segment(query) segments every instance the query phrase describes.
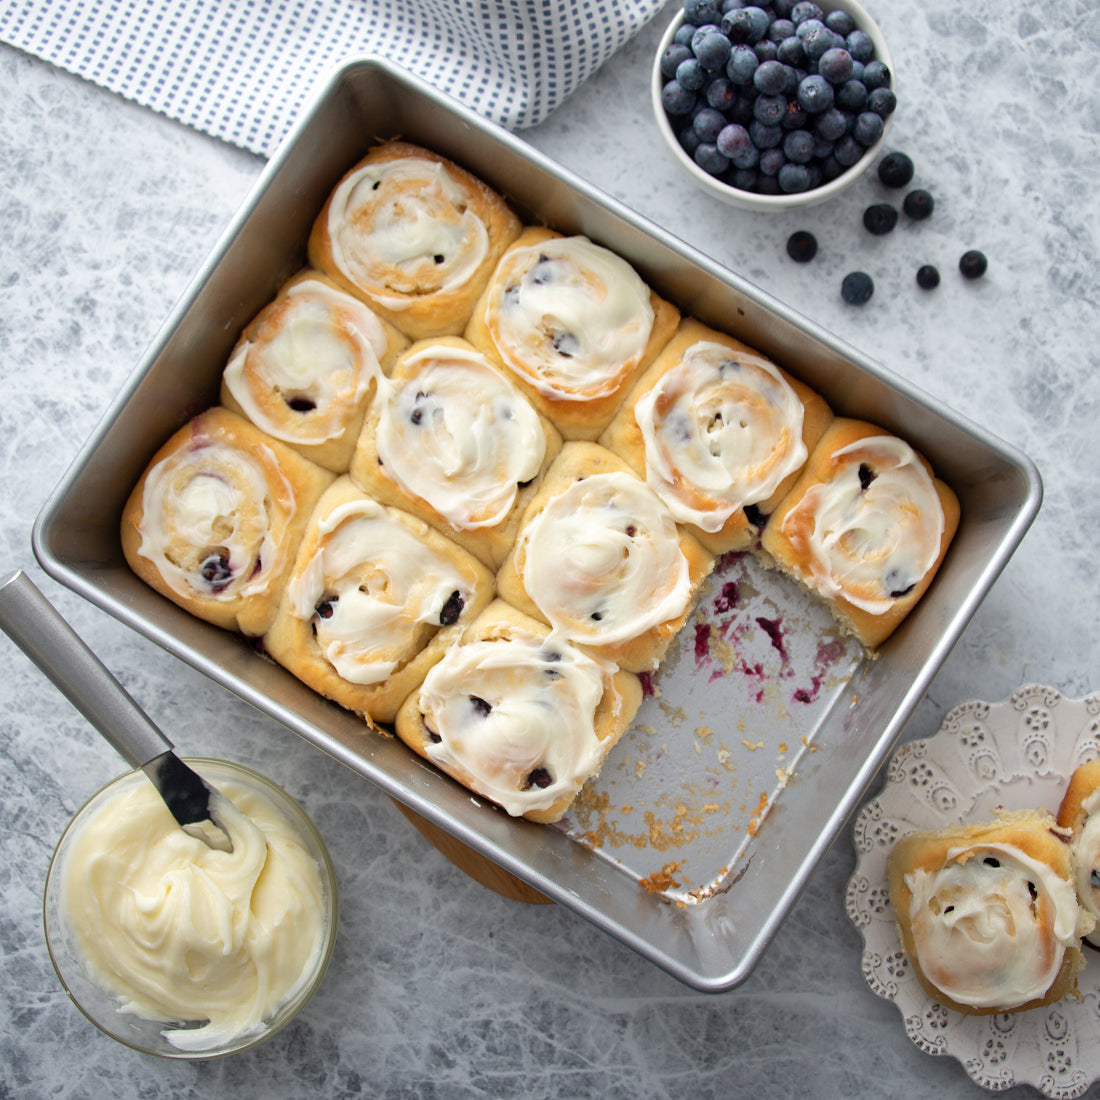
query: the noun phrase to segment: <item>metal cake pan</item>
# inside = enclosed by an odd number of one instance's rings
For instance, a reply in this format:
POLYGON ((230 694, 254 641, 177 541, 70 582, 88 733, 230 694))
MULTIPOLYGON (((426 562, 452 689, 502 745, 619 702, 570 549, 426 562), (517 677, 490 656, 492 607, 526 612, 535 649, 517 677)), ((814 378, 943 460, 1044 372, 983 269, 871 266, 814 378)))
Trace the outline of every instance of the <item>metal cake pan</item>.
POLYGON ((854 808, 942 663, 1040 508, 1041 481, 1030 460, 755 288, 472 112, 385 60, 367 58, 343 63, 318 90, 36 521, 34 552, 48 574, 251 703, 449 833, 700 991, 728 990, 745 979, 854 808), (507 197, 522 218, 590 237, 627 258, 656 290, 705 322, 731 332, 819 390, 838 413, 869 419, 900 434, 923 452, 960 497, 963 519, 948 557, 925 599, 873 661, 839 635, 829 616, 793 585, 744 554, 723 560, 679 646, 653 678, 637 721, 562 826, 546 827, 512 819, 317 695, 258 653, 253 643, 192 618, 139 582, 122 559, 118 530, 124 500, 158 446, 191 415, 217 401, 220 374, 241 329, 303 263, 310 225, 337 179, 379 139, 398 136, 457 160, 507 197))

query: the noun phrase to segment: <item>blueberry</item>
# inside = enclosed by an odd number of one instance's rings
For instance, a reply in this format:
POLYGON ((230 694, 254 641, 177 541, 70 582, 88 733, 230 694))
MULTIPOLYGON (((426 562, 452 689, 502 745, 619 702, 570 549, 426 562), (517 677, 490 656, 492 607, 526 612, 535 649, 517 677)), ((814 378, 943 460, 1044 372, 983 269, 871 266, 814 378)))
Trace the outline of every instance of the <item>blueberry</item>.
POLYGON ((814 156, 817 160, 822 161, 832 156, 835 148, 835 142, 823 139, 815 135, 814 138, 814 156))
POLYGON ((784 133, 780 125, 766 125, 754 119, 748 129, 753 144, 761 151, 778 147, 783 141, 784 133))
POLYGON ((525 785, 527 789, 534 788, 545 789, 553 783, 553 779, 551 773, 544 767, 540 766, 531 771, 526 778, 525 785))
POLYGON ((869 91, 879 87, 889 86, 891 79, 889 68, 882 62, 874 59, 865 64, 862 80, 869 91))
POLYGON ((740 86, 752 84, 754 74, 760 62, 756 54, 750 46, 738 45, 732 49, 726 64, 726 73, 730 80, 735 84, 740 86))
POLYGON ((812 178, 809 168, 803 164, 786 163, 781 167, 776 177, 780 188, 783 192, 788 194, 805 192, 811 188, 812 178))
POLYGON ((691 56, 691 50, 689 46, 681 43, 673 43, 663 52, 660 63, 660 70, 663 76, 670 78, 675 76, 677 66, 691 56))
POLYGON ((674 79, 664 85, 661 96, 664 109, 671 116, 681 116, 690 114, 696 104, 696 98, 694 93, 686 88, 674 79))
POLYGON ((739 9, 733 9, 723 14, 720 24, 722 30, 734 45, 745 44, 752 46, 763 38, 770 22, 768 15, 763 9, 755 6, 747 6, 739 9))
POLYGON ((890 232, 895 228, 898 218, 897 209, 888 203, 879 203, 867 207, 863 215, 863 225, 873 235, 880 236, 890 232))
POLYGON ((808 120, 808 114, 799 104, 797 99, 788 99, 781 125, 784 130, 793 131, 802 130, 806 128, 808 120))
POLYGON ((709 78, 707 72, 696 58, 690 57, 681 62, 676 71, 675 78, 681 86, 692 92, 700 90, 709 78))
POLYGON ((222 553, 210 554, 200 565, 200 574, 215 594, 221 591, 233 580, 233 572, 228 557, 222 553))
POLYGON ((938 270, 934 265, 926 264, 920 267, 916 274, 917 285, 923 289, 933 289, 939 285, 940 281, 940 274, 938 270))
POLYGON ((814 139, 808 130, 795 130, 788 133, 783 143, 783 150, 788 160, 797 164, 807 164, 812 158, 814 154, 814 139))
POLYGON ((842 85, 850 79, 852 70, 852 59, 850 54, 846 49, 839 47, 832 47, 821 56, 818 62, 818 73, 834 85, 842 85))
POLYGON ((726 77, 715 77, 706 87, 704 97, 709 107, 721 111, 727 111, 737 101, 737 92, 735 87, 726 77))
POLYGON ((846 38, 855 28, 855 21, 851 14, 845 11, 838 9, 827 14, 824 19, 826 26, 835 33, 846 38))
POLYGON ((757 182, 759 178, 759 174, 757 168, 735 168, 729 178, 733 186, 740 190, 747 191, 753 191, 757 189, 757 182))
POLYGON ((797 97, 800 106, 810 114, 819 114, 833 107, 835 98, 833 88, 823 76, 815 74, 808 76, 799 83, 797 97))
POLYGON ((959 270, 966 279, 976 279, 984 275, 988 266, 987 257, 979 250, 969 250, 962 255, 959 261, 959 270))
POLYGON ((450 596, 442 608, 439 617, 440 626, 453 625, 459 618, 465 605, 465 602, 460 592, 456 590, 450 596))
POLYGON ((701 142, 693 127, 690 123, 676 135, 681 146, 689 155, 693 155, 695 150, 701 142))
POLYGON ((867 102, 869 93, 862 81, 854 78, 847 81, 836 90, 836 102, 839 107, 854 114, 862 112, 867 102))
POLYGON ((781 148, 775 147, 764 150, 760 155, 759 170, 762 176, 768 178, 775 178, 787 162, 786 157, 781 148))
POLYGON ((716 177, 720 176, 728 170, 730 164, 729 159, 719 152, 715 144, 711 142, 701 141, 695 150, 693 156, 695 163, 708 174, 716 177))
POLYGON ((868 94, 867 101, 867 109, 885 118, 895 111, 897 104, 896 94, 888 87, 881 86, 871 90, 868 94))
POLYGON ((712 72, 720 70, 725 66, 732 49, 730 41, 717 26, 702 26, 693 37, 691 47, 699 63, 707 70, 712 72))
POLYGON ((792 6, 790 17, 796 26, 809 19, 821 20, 824 14, 822 8, 811 0, 799 0, 792 6))
POLYGON ((864 30, 856 29, 849 33, 845 38, 846 47, 854 60, 865 64, 873 58, 874 52, 874 44, 869 35, 864 30))
POLYGON ((777 60, 762 62, 754 73, 753 82, 756 88, 764 95, 778 95, 783 89, 787 81, 788 68, 777 60))
POLYGON ((802 39, 807 58, 811 61, 819 61, 828 50, 844 46, 844 40, 835 34, 819 21, 811 20, 799 26, 797 33, 802 39))
POLYGON ((698 26, 690 22, 686 22, 676 29, 673 39, 673 43, 690 46, 691 41, 698 26))
POLYGON ((719 18, 719 12, 716 0, 683 0, 682 9, 686 21, 698 25, 709 23, 717 23, 719 18))
POLYGON ((834 156, 838 163, 845 168, 850 167, 859 161, 865 152, 864 147, 850 134, 840 139, 837 143, 834 150, 834 156))
POLYGON ((873 296, 874 286, 873 281, 869 275, 860 271, 855 271, 845 276, 842 282, 841 295, 845 302, 852 305, 863 305, 873 296))
POLYGON ((771 60, 776 60, 778 52, 777 45, 769 40, 764 39, 755 44, 752 48, 761 63, 771 60))
POLYGON ((912 180, 914 172, 914 164, 909 156, 901 152, 890 152, 879 164, 878 173, 880 181, 886 186, 896 188, 904 186, 912 180))
POLYGON ((821 139, 832 142, 840 140, 848 131, 849 116, 835 107, 827 110, 818 115, 814 128, 815 134, 821 139))
POLYGON ((735 168, 744 169, 754 168, 759 160, 760 152, 753 142, 748 131, 742 126, 735 124, 728 124, 717 136, 716 145, 719 152, 730 160, 735 168))
POLYGON ((709 107, 704 107, 695 114, 693 121, 693 127, 703 143, 714 143, 719 133, 727 125, 727 120, 721 112, 709 107))
POLYGON ((905 196, 903 203, 903 209, 907 216, 915 220, 922 220, 930 216, 934 207, 934 198, 926 189, 914 189, 905 196))
POLYGON ((801 39, 792 34, 777 45, 777 60, 791 66, 800 66, 805 64, 806 58, 805 51, 801 39))
POLYGON ((478 696, 470 695, 468 699, 474 710, 479 716, 486 716, 492 712, 492 705, 484 699, 478 696))
POLYGON ((788 239, 786 247, 789 257, 796 262, 803 263, 809 262, 815 257, 818 247, 817 240, 811 232, 804 230, 793 232, 788 239))
POLYGON ((866 147, 872 146, 882 137, 884 126, 882 117, 872 112, 864 112, 859 114, 856 119, 853 135, 860 144, 866 147))
POLYGON ((783 97, 762 95, 754 102, 754 116, 756 120, 766 125, 775 125, 781 122, 786 110, 787 101, 783 97))
POLYGON ((778 46, 786 39, 795 35, 795 26, 792 20, 785 18, 777 17, 770 25, 766 34, 766 40, 770 41, 778 46))

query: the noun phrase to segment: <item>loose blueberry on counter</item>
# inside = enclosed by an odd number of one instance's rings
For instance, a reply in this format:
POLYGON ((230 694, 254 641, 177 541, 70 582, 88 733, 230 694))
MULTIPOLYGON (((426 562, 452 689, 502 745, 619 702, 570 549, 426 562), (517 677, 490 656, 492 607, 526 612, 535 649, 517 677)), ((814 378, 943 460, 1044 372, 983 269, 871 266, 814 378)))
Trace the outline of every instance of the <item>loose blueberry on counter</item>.
POLYGON ((898 218, 897 210, 891 205, 886 203, 879 203, 867 207, 863 215, 863 223, 865 228, 874 235, 879 236, 887 234, 895 228, 898 218))
POLYGON ((940 275, 938 270, 934 265, 926 264, 920 267, 916 274, 916 280, 919 287, 926 290, 936 288, 940 282, 940 275))
POLYGON ((903 202, 903 209, 907 216, 915 220, 923 220, 930 216, 934 207, 934 199, 928 191, 923 189, 914 189, 907 194, 903 202))
POLYGON ((786 247, 789 257, 796 262, 803 263, 811 261, 817 253, 818 245, 816 238, 811 232, 804 230, 793 232, 788 239, 786 247))
POLYGON ((886 155, 879 164, 878 173, 880 181, 887 187, 898 188, 905 186, 912 180, 914 172, 914 166, 910 157, 906 153, 894 151, 886 155))
POLYGON ((959 260, 959 269, 963 276, 968 279, 980 278, 986 272, 988 265, 987 257, 979 250, 967 250, 959 260))
POLYGON ((872 278, 866 272, 856 271, 850 273, 843 278, 841 289, 841 295, 844 301, 851 305, 863 305, 873 296, 874 286, 872 278))

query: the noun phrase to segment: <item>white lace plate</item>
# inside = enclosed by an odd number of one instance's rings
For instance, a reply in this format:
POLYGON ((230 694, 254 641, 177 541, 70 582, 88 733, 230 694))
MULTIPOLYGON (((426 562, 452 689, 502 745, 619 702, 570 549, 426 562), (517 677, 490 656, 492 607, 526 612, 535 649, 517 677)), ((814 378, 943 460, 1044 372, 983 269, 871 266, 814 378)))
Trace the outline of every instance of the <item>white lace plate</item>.
POLYGON ((956 1057, 974 1082, 995 1092, 1028 1083, 1055 1100, 1080 1097, 1100 1074, 1100 952, 1085 946, 1087 965, 1078 980, 1083 999, 1069 998, 1046 1008, 1011 1014, 969 1016, 944 1008, 930 999, 917 982, 900 942, 889 900, 886 861, 895 841, 909 832, 991 817, 995 808, 1017 809, 1040 806, 1056 813, 1070 774, 1080 763, 1100 755, 1100 692, 1076 701, 1049 687, 1027 684, 1002 703, 966 702, 948 712, 937 736, 902 744, 889 761, 883 791, 860 810, 853 829, 858 862, 845 892, 846 913, 865 939, 861 970, 873 992, 898 1006, 910 1039, 928 1054, 956 1057))

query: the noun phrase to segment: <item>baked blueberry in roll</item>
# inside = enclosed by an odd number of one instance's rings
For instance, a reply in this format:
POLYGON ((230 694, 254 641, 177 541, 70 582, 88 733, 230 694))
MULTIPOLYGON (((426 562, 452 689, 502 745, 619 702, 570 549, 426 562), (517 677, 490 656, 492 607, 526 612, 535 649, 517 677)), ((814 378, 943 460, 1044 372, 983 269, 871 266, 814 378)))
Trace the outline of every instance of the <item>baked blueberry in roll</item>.
POLYGON ((963 1013, 977 1015, 1013 1012, 1055 1002, 1077 991, 1077 974, 1083 966, 1079 937, 1093 926, 1093 918, 1078 907, 1068 838, 1046 811, 1023 810, 981 823, 912 834, 899 840, 888 860, 890 896, 902 943, 923 988, 933 1000, 963 1013))
POLYGON ((823 398, 742 343, 689 318, 639 380, 599 442, 625 458, 667 505, 673 516, 714 553, 746 549, 757 540, 760 525, 791 486, 832 416, 823 398))
POLYGON ((503 807, 511 815, 545 823, 560 820, 585 782, 597 773, 608 753, 632 721, 643 696, 638 678, 588 655, 539 622, 496 599, 466 631, 459 643, 451 647, 399 709, 395 732, 406 744, 466 787, 503 807))
POLYGON ((959 504, 953 491, 933 474, 926 460, 901 439, 861 420, 834 419, 812 453, 800 478, 770 517, 760 542, 773 563, 823 598, 841 624, 870 650, 882 643, 906 617, 930 585, 959 523, 959 504))
POLYGON ((329 470, 346 473, 377 378, 408 341, 360 300, 348 294, 321 273, 306 270, 283 285, 274 301, 264 308, 244 330, 222 375, 221 404, 249 418, 253 423, 329 470))
POLYGON ((622 402, 630 385, 669 339, 679 320, 679 311, 652 291, 623 258, 582 236, 569 237, 541 227, 529 227, 505 254, 472 314, 466 338, 513 373, 536 407, 552 420, 566 439, 596 440, 622 402))
POLYGON ((271 622, 311 508, 335 476, 229 410, 216 406, 193 419, 170 438, 154 456, 124 508, 121 524, 122 547, 128 564, 142 580, 198 618, 254 637, 264 634, 271 622))
POLYGON ((467 624, 487 605, 493 595, 492 574, 470 555, 415 517, 367 498, 347 477, 341 477, 324 493, 310 519, 274 623, 265 638, 265 649, 276 661, 317 692, 376 723, 391 722, 399 704, 467 624))
POLYGON ((389 379, 382 379, 364 425, 350 471, 353 480, 371 496, 419 515, 495 569, 514 542, 523 507, 536 491, 541 478, 562 444, 560 436, 548 420, 538 414, 515 384, 474 347, 458 337, 443 337, 419 342, 400 357, 389 379))
POLYGON ((334 188, 313 226, 308 247, 310 262, 355 295, 362 297, 411 339, 462 332, 473 307, 503 251, 520 232, 519 221, 500 196, 479 179, 439 154, 409 143, 394 141, 375 146, 334 188))
POLYGON ((672 639, 686 622, 701 584, 713 565, 713 557, 690 535, 678 528, 664 504, 624 461, 596 443, 573 442, 565 444, 524 515, 516 545, 497 575, 499 595, 521 610, 544 620, 572 641, 634 673, 656 668, 672 639))
MULTIPOLYGON (((1072 831, 1071 847, 1073 856, 1076 889, 1081 906, 1094 918, 1100 921, 1100 759, 1093 759, 1078 766, 1071 776, 1057 814, 1058 825, 1072 831)), ((1085 937, 1094 946, 1100 947, 1100 930, 1094 930, 1085 937)))

